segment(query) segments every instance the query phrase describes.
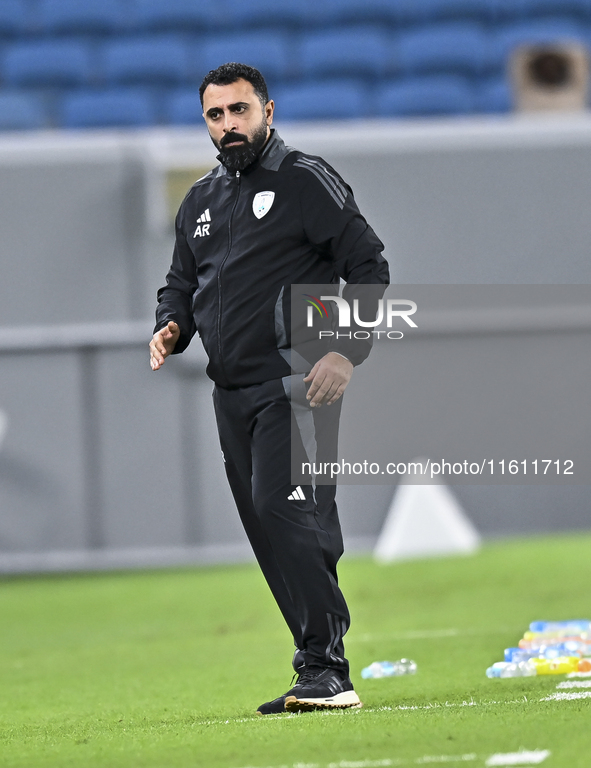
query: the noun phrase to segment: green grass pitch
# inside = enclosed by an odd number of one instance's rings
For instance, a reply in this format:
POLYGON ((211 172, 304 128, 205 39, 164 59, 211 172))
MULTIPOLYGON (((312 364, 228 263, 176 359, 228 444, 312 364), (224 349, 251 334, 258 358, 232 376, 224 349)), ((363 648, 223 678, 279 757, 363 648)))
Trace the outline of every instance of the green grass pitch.
MULTIPOLYGON (((491 756, 533 750, 547 767, 574 768, 591 765, 591 697, 553 700, 563 676, 489 681, 484 670, 516 642, 531 620, 588 617, 591 612, 591 534, 489 543, 475 556, 377 566, 368 558, 344 559, 340 579, 354 619, 346 642, 355 686, 365 706, 359 711, 256 717, 256 706, 290 687, 292 643, 255 565, 165 571, 2 579, 0 583, 0 767, 5 768, 280 768, 370 768, 379 766, 519 764, 491 762, 491 756), (359 670, 373 660, 413 657, 419 665, 416 676, 364 681, 359 670)), ((591 692, 584 679, 574 693, 591 692)))

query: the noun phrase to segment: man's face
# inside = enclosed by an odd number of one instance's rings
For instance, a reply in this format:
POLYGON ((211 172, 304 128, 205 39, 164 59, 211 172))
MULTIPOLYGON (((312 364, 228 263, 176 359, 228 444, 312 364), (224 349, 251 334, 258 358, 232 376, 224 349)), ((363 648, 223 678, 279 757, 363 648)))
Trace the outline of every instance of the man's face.
POLYGON ((211 138, 215 146, 220 150, 226 167, 235 170, 242 170, 254 161, 270 135, 270 126, 272 122, 274 105, 271 100, 263 107, 251 83, 243 79, 239 79, 230 85, 208 85, 203 94, 203 115, 211 138))

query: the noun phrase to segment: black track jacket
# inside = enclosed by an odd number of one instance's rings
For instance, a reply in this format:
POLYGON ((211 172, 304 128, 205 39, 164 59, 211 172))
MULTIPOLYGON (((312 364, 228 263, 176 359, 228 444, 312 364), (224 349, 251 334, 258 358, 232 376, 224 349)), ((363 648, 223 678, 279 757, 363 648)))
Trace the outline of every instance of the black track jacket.
MULTIPOLYGON (((219 386, 230 388, 251 385, 292 374, 287 351, 290 344, 290 285, 339 283, 340 278, 355 284, 388 284, 388 265, 382 255, 383 245, 358 210, 350 188, 324 160, 287 147, 274 130, 259 158, 242 172, 230 172, 222 164, 194 183, 180 207, 176 220, 176 243, 165 286, 158 291, 155 333, 173 319, 182 331, 173 353, 184 351, 195 332, 199 333, 209 358, 207 373, 219 386)), ((358 364, 368 355, 370 347, 337 343, 330 346, 358 364)))

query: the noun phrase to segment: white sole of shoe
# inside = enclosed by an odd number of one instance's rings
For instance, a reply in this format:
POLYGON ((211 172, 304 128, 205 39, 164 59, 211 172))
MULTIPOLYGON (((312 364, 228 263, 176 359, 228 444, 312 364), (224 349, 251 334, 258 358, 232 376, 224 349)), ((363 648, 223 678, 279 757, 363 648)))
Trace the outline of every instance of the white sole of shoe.
POLYGON ((315 698, 299 699, 294 696, 288 696, 285 701, 285 707, 286 711, 293 712, 329 709, 360 708, 363 706, 355 691, 346 691, 332 697, 326 698, 315 698))

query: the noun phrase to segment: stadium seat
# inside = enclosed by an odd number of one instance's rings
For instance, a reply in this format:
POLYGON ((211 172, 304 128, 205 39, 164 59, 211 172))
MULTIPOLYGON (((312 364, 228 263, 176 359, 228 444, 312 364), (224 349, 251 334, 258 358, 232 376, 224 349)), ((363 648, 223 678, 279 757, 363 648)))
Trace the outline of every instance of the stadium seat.
POLYGON ((73 40, 41 40, 43 41, 15 42, 7 48, 2 67, 3 81, 11 85, 40 87, 44 86, 57 87, 84 84, 90 82, 92 71, 90 49, 86 43, 73 40))
POLYGON ((196 86, 192 88, 179 89, 170 93, 165 100, 164 107, 164 121, 171 124, 189 125, 202 124, 203 120, 198 89, 196 86))
POLYGON ((407 74, 462 72, 473 74, 480 74, 488 67, 489 59, 490 37, 479 24, 470 22, 444 23, 428 26, 400 34, 396 48, 396 54, 400 69, 407 74))
POLYGON ((319 7, 316 13, 319 21, 332 26, 344 22, 369 23, 395 23, 401 20, 401 2, 404 9, 406 0, 366 0, 362 3, 357 0, 325 0, 321 3, 316 3, 319 7))
POLYGON ((491 65, 500 70, 504 70, 512 51, 520 45, 527 44, 541 44, 554 43, 565 40, 574 40, 586 43, 587 30, 585 25, 579 24, 571 19, 563 17, 558 17, 554 19, 546 19, 527 22, 522 22, 502 27, 496 33, 491 36, 491 65))
POLYGON ((478 83, 475 95, 475 111, 479 113, 504 113, 512 111, 513 107, 513 101, 510 87, 506 78, 498 77, 497 78, 487 79, 478 83))
POLYGON ((22 130, 39 129, 47 126, 47 121, 42 100, 39 95, 19 92, 0 92, 0 130, 22 130))
POLYGON ((379 77, 387 73, 389 57, 389 43, 387 34, 376 27, 360 26, 357 27, 310 33, 303 38, 300 45, 300 72, 306 76, 358 76, 379 77))
POLYGON ((224 7, 224 25, 239 27, 249 27, 288 26, 306 28, 310 27, 326 18, 326 14, 323 8, 323 3, 316 0, 226 0, 224 7))
POLYGON ((579 15, 583 18, 588 18, 591 14, 591 4, 590 0, 513 0, 518 8, 520 16, 544 16, 551 15, 553 16, 571 14, 579 15))
POLYGON ((486 22, 494 19, 497 0, 367 0, 363 2, 356 0, 326 0, 322 4, 326 13, 326 20, 335 23, 346 21, 366 22, 379 21, 390 23, 434 23, 446 20, 461 20, 468 19, 486 22))
POLYGON ((195 46, 194 69, 202 76, 226 62, 235 61, 251 65, 261 70, 267 80, 287 78, 293 70, 293 66, 288 37, 282 33, 269 31, 267 32, 247 32, 234 34, 214 35, 201 46, 195 46))
POLYGON ((108 84, 169 83, 181 83, 190 77, 189 53, 188 44, 181 36, 169 35, 135 38, 117 38, 104 44, 101 53, 101 75, 108 84))
POLYGON ((451 114, 463 114, 472 112, 474 107, 474 97, 472 89, 466 79, 459 76, 449 75, 407 78, 400 81, 388 84, 379 89, 375 100, 380 116, 421 116, 451 114))
POLYGON ((29 4, 22 0, 1 0, 0 5, 0 36, 11 36, 21 34, 27 30, 30 22, 29 8, 29 4))
POLYGON ((40 0, 36 15, 37 22, 41 29, 53 33, 89 33, 98 34, 112 32, 123 29, 126 23, 126 10, 129 4, 124 4, 123 0, 40 0))
POLYGON ((159 31, 174 29, 180 31, 199 31, 220 24, 228 24, 225 12, 222 18, 219 0, 135 0, 133 15, 133 24, 140 29, 151 29, 159 31))
POLYGON ((62 127, 69 128, 91 128, 110 127, 147 126, 155 124, 157 120, 154 98, 148 89, 120 88, 102 91, 83 91, 71 93, 64 97, 62 105, 62 127))
POLYGON ((366 117, 367 98, 366 87, 358 81, 342 79, 335 79, 305 84, 286 86, 277 90, 276 109, 276 117, 277 121, 331 119, 342 119, 366 117))
POLYGON ((451 21, 466 20, 470 19, 485 22, 490 22, 494 20, 496 13, 496 0, 397 0, 399 7, 399 13, 402 20, 424 23, 430 23, 447 20, 451 21))

